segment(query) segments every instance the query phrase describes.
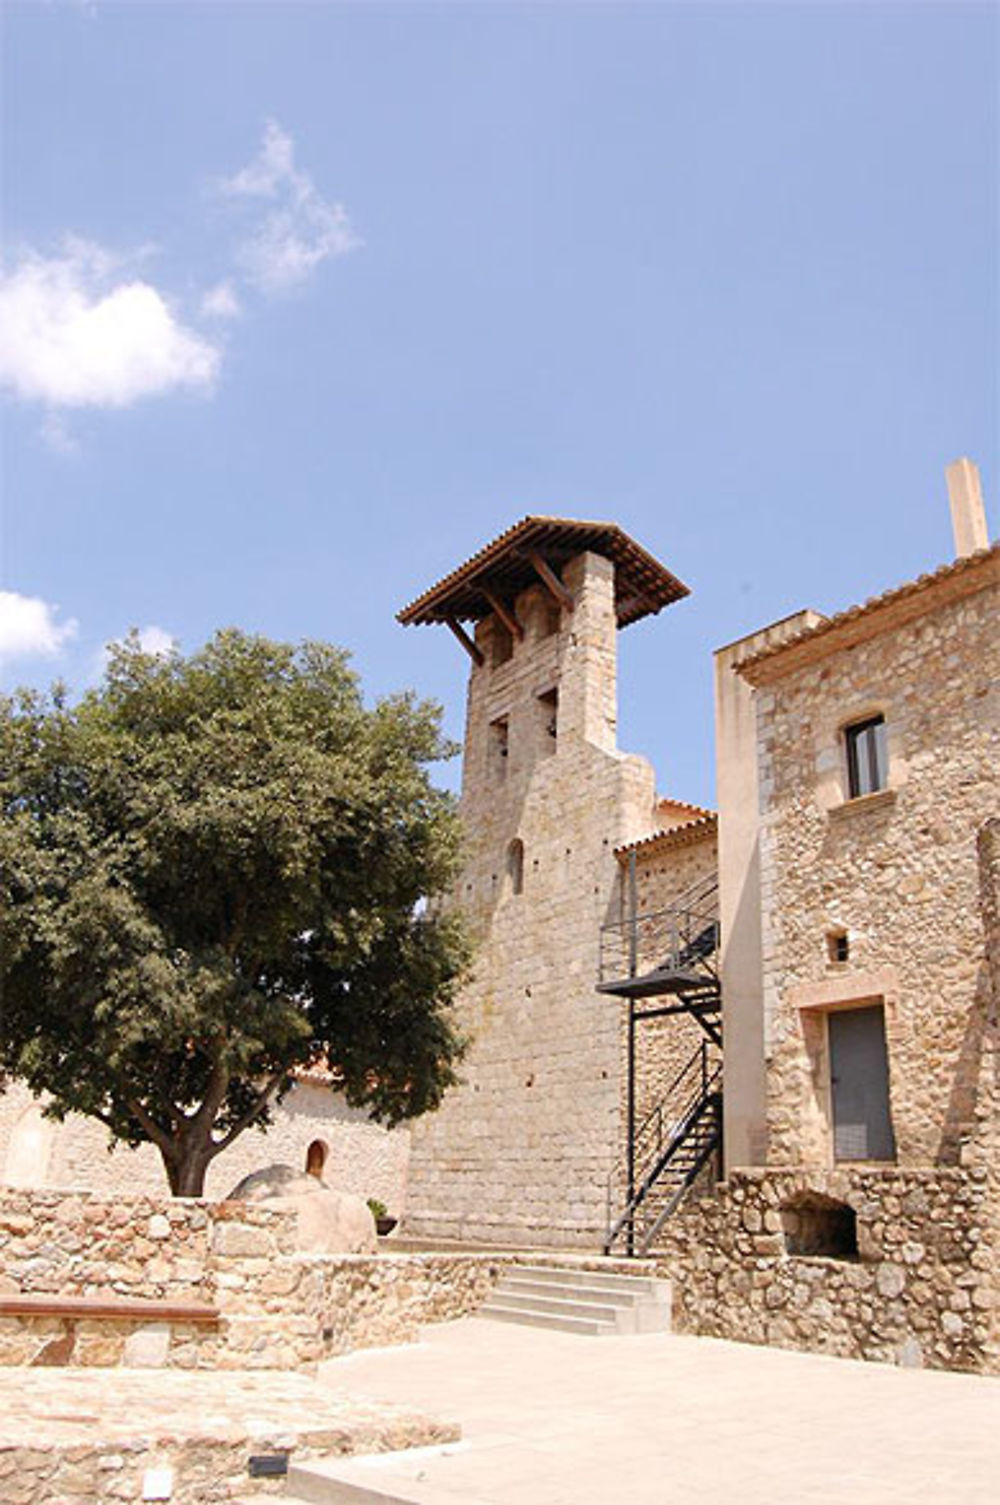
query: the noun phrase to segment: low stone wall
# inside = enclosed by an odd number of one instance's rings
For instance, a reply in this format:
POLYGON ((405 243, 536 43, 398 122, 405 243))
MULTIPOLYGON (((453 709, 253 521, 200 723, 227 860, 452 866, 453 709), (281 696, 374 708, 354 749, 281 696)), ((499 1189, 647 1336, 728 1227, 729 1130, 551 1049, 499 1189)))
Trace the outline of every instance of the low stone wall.
POLYGON ((513 1254, 421 1253, 367 1256, 316 1256, 295 1252, 295 1216, 248 1204, 138 1198, 107 1203, 85 1193, 19 1192, 0 1193, 0 1294, 134 1297, 199 1301, 219 1307, 218 1326, 193 1327, 186 1323, 42 1316, 0 1318, 0 1364, 160 1365, 183 1368, 309 1369, 323 1357, 361 1347, 412 1340, 421 1325, 465 1315, 479 1306, 513 1254))
POLYGON ((675 1327, 678 1331, 911 1366, 1000 1374, 1000 1182, 984 1169, 856 1169, 831 1171, 771 1170, 736 1172, 710 1196, 687 1205, 662 1233, 658 1272, 673 1279, 675 1327), (817 1252, 838 1245, 838 1253, 817 1252))
POLYGON ((72 1295, 116 1295, 212 1301, 221 1275, 235 1273, 295 1251, 294 1224, 290 1216, 251 1204, 142 1196, 108 1201, 85 1192, 29 1191, 0 1191, 0 1294, 32 1292, 72 1295))

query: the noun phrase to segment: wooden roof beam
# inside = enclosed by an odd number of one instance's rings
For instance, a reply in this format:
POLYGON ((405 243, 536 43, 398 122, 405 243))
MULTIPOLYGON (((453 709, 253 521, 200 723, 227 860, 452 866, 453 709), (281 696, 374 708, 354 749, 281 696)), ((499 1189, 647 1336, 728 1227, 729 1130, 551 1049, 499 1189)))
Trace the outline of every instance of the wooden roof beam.
POLYGON ((650 603, 649 599, 643 592, 634 592, 632 595, 621 601, 616 603, 616 611, 619 618, 623 618, 640 608, 644 614, 656 614, 660 609, 660 605, 650 603))
POLYGON ((444 619, 448 627, 476 665, 481 667, 485 661, 483 653, 456 618, 449 616, 444 619))
POLYGON ((520 641, 524 639, 524 630, 514 614, 486 585, 480 584, 478 588, 489 603, 493 611, 514 638, 520 641))
POLYGON ((574 609, 574 598, 559 577, 542 556, 536 550, 529 550, 527 556, 535 570, 550 594, 559 605, 569 611, 574 609))

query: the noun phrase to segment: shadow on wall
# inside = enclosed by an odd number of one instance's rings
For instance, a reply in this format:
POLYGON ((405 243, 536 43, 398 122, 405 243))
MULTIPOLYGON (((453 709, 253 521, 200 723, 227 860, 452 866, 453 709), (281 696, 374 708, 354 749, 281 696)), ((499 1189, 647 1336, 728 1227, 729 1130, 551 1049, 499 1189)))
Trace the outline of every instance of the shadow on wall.
POLYGON ((28 1189, 45 1187, 48 1177, 55 1126, 54 1121, 44 1118, 42 1103, 35 1102, 26 1107, 17 1120, 11 1133, 4 1165, 3 1180, 7 1186, 28 1189))
POLYGON ((939 1164, 958 1164, 963 1140, 977 1131, 977 1115, 996 1116, 1000 1103, 1000 954, 1000 818, 992 818, 983 825, 977 836, 980 913, 982 923, 985 959, 978 972, 975 995, 969 1011, 956 1066, 937 1158, 939 1164))

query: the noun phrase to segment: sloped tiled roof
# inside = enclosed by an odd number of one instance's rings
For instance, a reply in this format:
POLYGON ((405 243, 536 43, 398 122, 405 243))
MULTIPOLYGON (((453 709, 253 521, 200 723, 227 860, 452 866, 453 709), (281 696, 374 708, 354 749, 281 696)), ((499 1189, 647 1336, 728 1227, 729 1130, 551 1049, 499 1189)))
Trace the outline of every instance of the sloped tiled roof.
POLYGON ((715 833, 718 823, 717 815, 713 812, 706 812, 703 816, 691 821, 681 823, 655 832, 631 843, 627 843, 615 849, 615 856, 620 858, 632 851, 642 855, 650 855, 659 850, 664 850, 701 840, 715 833))
POLYGON ((900 586, 892 588, 860 604, 821 620, 784 640, 739 660, 733 667, 753 683, 770 678, 772 666, 779 673, 813 657, 813 644, 818 653, 852 645, 879 630, 879 616, 884 615, 895 625, 915 618, 937 602, 1000 582, 1000 543, 955 560, 900 586), (980 570, 984 574, 981 581, 974 578, 980 570))
POLYGON ((619 628, 636 621, 689 594, 688 587, 614 523, 530 515, 515 524, 399 612, 396 617, 403 625, 481 620, 493 609, 482 592, 484 585, 500 597, 510 599, 539 580, 530 557, 534 551, 556 572, 564 562, 583 551, 590 551, 608 558, 616 565, 616 609, 619 628))

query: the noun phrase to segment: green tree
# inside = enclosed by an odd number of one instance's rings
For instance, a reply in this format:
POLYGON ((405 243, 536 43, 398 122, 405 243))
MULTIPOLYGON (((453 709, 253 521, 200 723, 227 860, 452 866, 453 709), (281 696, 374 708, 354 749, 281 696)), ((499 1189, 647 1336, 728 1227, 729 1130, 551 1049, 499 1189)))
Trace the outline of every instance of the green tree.
POLYGON ((403 694, 366 709, 343 652, 317 643, 295 648, 229 630, 190 657, 148 655, 134 638, 114 650, 102 687, 71 706, 58 686, 47 698, 25 690, 0 702, 0 881, 0 1071, 49 1096, 53 1117, 75 1111, 101 1120, 115 1140, 156 1144, 175 1195, 200 1195, 208 1164, 252 1124, 265 1126, 298 1066, 325 1060, 348 1100, 390 1125, 437 1106, 463 1049, 449 1009, 467 955, 459 920, 435 901, 450 885, 458 856, 458 828, 451 798, 431 786, 425 765, 451 751, 441 738, 438 708, 403 694))

